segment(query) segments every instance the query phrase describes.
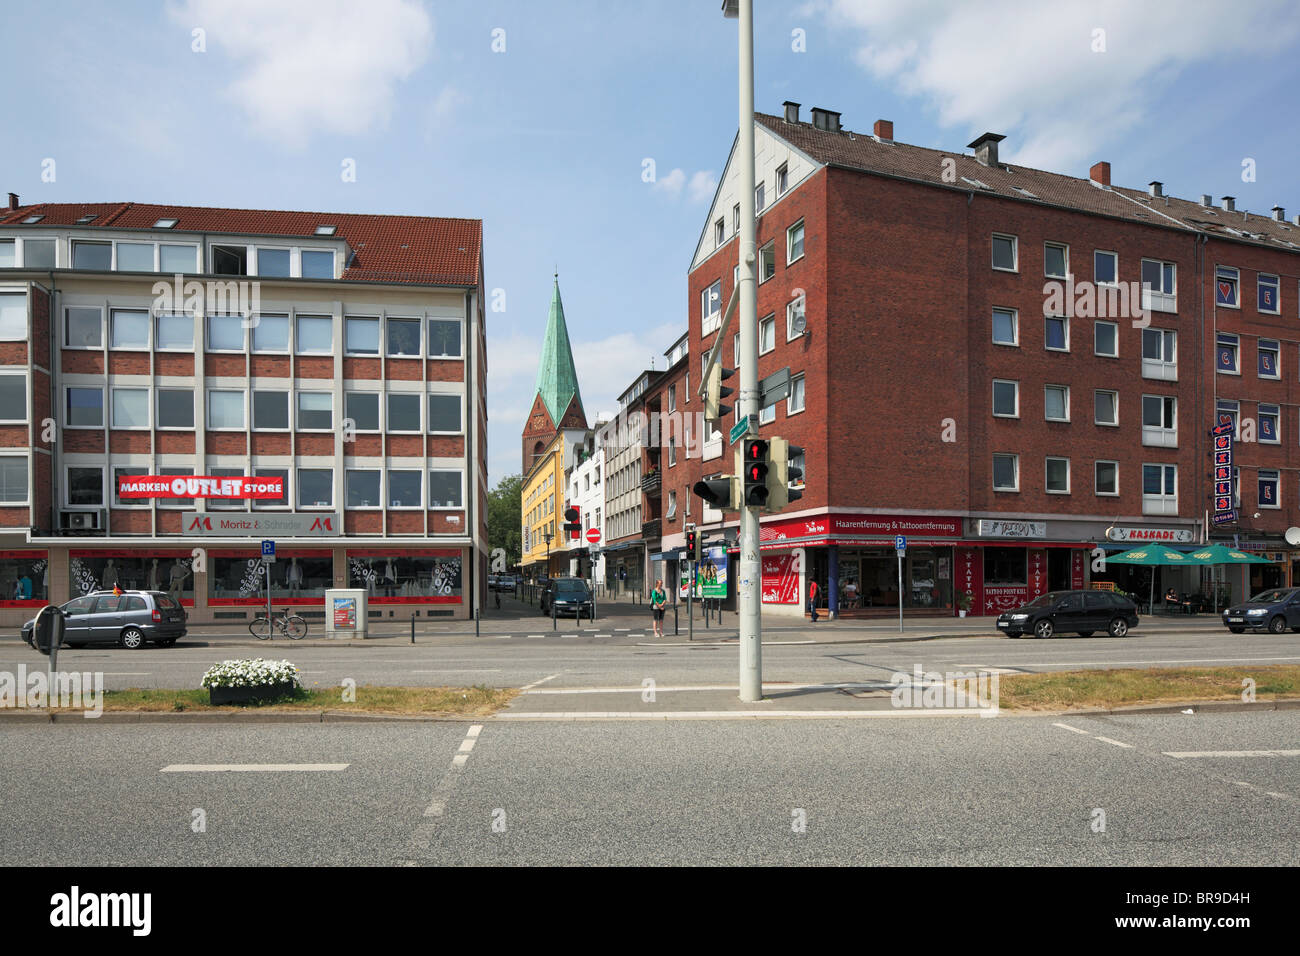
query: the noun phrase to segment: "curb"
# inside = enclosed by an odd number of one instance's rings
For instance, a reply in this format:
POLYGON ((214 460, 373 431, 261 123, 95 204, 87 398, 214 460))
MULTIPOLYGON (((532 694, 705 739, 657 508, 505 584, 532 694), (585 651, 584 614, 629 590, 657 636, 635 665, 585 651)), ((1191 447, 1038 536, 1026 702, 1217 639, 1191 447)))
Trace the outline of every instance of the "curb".
POLYGON ((1238 713, 1268 711, 1300 710, 1300 698, 1282 698, 1280 699, 1250 702, 1236 701, 1187 701, 1180 703, 1168 703, 1124 706, 1112 708, 1096 708, 1088 710, 1045 711, 1003 711, 1018 716, 1117 716, 1139 714, 1167 715, 1180 714, 1191 708, 1195 713, 1238 713))
POLYGON ((490 720, 496 715, 486 716, 369 714, 326 711, 293 712, 289 711, 244 713, 238 712, 104 712, 98 717, 87 717, 83 712, 53 713, 21 711, 0 713, 0 728, 7 722, 52 724, 127 724, 175 722, 186 723, 317 723, 354 722, 470 722, 490 720))

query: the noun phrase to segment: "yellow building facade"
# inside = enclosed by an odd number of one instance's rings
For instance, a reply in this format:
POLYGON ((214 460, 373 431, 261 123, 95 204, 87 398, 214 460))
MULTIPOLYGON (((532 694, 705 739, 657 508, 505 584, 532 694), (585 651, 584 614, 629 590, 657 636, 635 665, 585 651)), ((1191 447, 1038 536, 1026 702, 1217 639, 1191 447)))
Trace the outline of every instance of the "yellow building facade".
POLYGON ((521 564, 527 577, 553 576, 561 566, 567 567, 567 558, 564 554, 565 542, 561 539, 565 503, 564 448, 565 432, 558 432, 535 459, 523 483, 521 507, 523 527, 522 554, 521 564), (548 550, 551 565, 548 569, 548 550), (549 549, 547 539, 548 533, 550 537, 549 549))

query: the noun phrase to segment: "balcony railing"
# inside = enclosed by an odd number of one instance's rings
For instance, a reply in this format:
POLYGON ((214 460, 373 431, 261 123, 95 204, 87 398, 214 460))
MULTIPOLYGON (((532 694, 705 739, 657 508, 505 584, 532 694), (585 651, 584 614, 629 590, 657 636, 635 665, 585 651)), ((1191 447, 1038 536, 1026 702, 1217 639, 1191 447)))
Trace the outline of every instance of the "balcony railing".
POLYGON ((662 484, 661 472, 657 469, 655 471, 646 475, 641 478, 640 486, 642 491, 647 494, 654 495, 658 494, 661 490, 662 484))
POLYGON ((661 536, 660 523, 660 519, 656 518, 642 523, 642 537, 646 539, 657 539, 661 536))

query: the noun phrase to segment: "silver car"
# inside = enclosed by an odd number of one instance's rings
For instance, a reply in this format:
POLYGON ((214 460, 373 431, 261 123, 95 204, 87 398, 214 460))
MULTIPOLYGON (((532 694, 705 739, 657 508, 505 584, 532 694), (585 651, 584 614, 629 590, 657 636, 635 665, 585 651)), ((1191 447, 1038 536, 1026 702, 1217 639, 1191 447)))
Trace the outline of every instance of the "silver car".
MULTIPOLYGON (((111 591, 97 591, 74 599, 59 607, 65 617, 63 646, 75 648, 91 644, 114 644, 130 649, 139 649, 148 641, 163 647, 171 646, 186 633, 187 614, 178 601, 165 592, 129 590, 117 594, 111 591)), ((34 619, 23 625, 22 638, 34 647, 34 619)))

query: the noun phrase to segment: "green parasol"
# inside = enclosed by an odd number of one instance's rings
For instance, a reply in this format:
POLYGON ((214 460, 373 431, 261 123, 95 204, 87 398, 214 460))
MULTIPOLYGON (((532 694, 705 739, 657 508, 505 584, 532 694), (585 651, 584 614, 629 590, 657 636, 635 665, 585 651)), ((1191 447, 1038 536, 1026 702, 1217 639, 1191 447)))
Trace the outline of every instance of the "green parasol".
MULTIPOLYGON (((1133 549, 1105 559, 1107 563, 1113 563, 1155 566, 1189 566, 1213 563, 1196 559, 1192 555, 1177 551, 1159 544, 1150 544, 1133 549)), ((1149 608, 1154 611, 1154 582, 1155 576, 1153 572, 1151 579, 1149 602, 1149 608)))

